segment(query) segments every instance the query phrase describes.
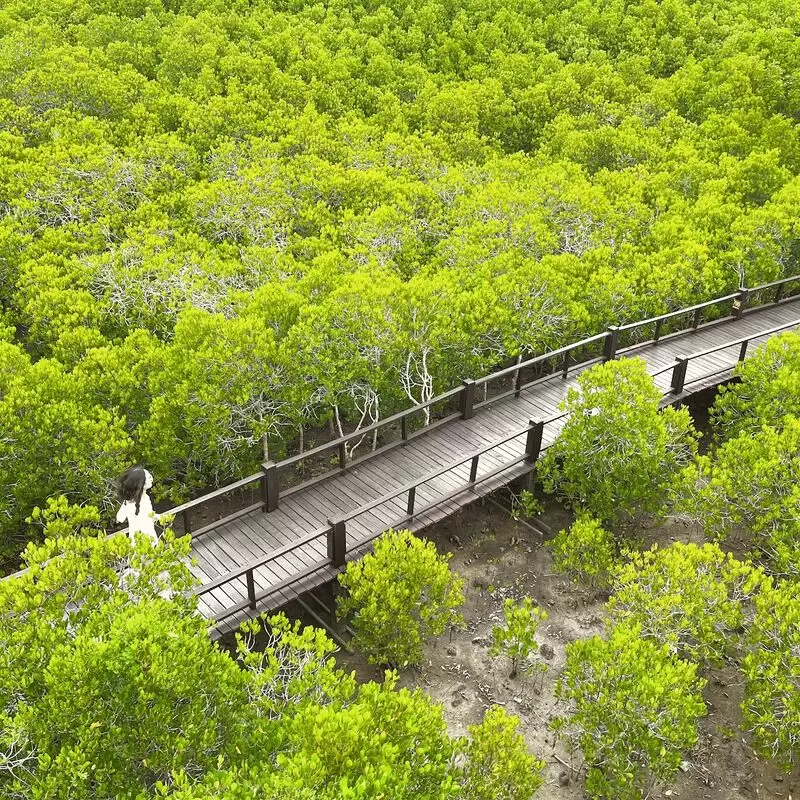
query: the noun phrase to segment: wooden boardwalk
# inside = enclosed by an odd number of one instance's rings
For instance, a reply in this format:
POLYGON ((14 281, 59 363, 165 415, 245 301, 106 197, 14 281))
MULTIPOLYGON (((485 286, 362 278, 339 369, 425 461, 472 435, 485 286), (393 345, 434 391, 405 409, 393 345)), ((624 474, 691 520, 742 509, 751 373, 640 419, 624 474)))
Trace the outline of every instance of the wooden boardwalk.
MULTIPOLYGON (((582 371, 603 358, 570 365, 570 348, 565 348, 563 369, 524 385, 520 378, 513 388, 517 370, 506 370, 494 376, 505 383, 500 398, 482 401, 481 381, 453 390, 451 400, 461 400, 461 412, 450 415, 445 422, 348 464, 315 481, 277 497, 277 486, 263 481, 264 506, 278 506, 267 514, 260 503, 230 521, 206 526, 193 537, 194 573, 202 584, 198 591, 201 614, 217 620, 216 636, 234 629, 246 616, 283 605, 297 595, 334 578, 344 560, 359 556, 376 536, 394 524, 420 530, 531 470, 535 457, 524 460, 531 448, 546 447, 554 441, 564 421, 557 407, 582 371), (546 421, 537 430, 530 420, 546 421)), ((665 403, 675 402, 726 379, 741 356, 749 355, 771 336, 800 325, 800 302, 792 298, 704 324, 693 310, 694 328, 614 352, 629 326, 585 341, 606 347, 606 357, 642 357, 665 395, 665 403)), ((300 456, 277 466, 292 469, 300 456)), ((406 418, 401 419, 405 439, 406 418)), ((732 294, 719 302, 731 302, 732 294)))

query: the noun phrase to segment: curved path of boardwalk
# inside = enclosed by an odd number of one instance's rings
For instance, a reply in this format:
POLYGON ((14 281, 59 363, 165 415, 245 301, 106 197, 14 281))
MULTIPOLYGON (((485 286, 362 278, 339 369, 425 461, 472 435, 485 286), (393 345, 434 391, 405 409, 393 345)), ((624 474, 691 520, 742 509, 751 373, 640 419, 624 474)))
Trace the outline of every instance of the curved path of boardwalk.
POLYGON ((776 282, 778 302, 741 311, 747 297, 730 296, 698 307, 618 329, 529 362, 521 372, 512 368, 450 391, 436 408, 454 411, 429 429, 411 431, 411 413, 390 419, 381 432, 390 443, 351 462, 345 458, 340 440, 313 450, 327 464, 339 454, 339 465, 327 474, 290 489, 279 489, 280 477, 293 472, 308 454, 265 466, 264 472, 205 497, 206 504, 235 489, 242 508, 197 529, 201 499, 180 507, 187 529, 194 525, 193 552, 201 613, 218 621, 217 636, 232 630, 248 615, 278 607, 306 591, 329 581, 346 561, 363 552, 377 535, 396 524, 417 531, 448 516, 483 495, 531 471, 540 450, 554 441, 564 421, 558 405, 584 369, 609 357, 641 357, 665 395, 664 403, 680 402, 692 394, 726 380, 739 359, 750 355, 771 336, 800 326, 800 297, 781 298, 784 282, 776 282), (660 339, 622 347, 626 337, 654 337, 660 339), (556 371, 545 377, 533 373, 536 368, 556 371), (703 324, 702 316, 709 312, 718 319, 703 324), (661 329, 687 327, 659 337, 661 329), (240 499, 249 488, 249 506, 240 499), (490 391, 484 400, 484 384, 490 391))

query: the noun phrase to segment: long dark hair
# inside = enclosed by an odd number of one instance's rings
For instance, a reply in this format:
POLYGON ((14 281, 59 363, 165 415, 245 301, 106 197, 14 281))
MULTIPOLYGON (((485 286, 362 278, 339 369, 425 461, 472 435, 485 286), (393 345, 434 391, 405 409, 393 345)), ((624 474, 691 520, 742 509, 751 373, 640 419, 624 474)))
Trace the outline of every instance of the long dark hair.
POLYGON ((140 509, 140 503, 146 480, 146 471, 140 466, 134 466, 124 472, 120 477, 118 481, 118 496, 121 502, 129 501, 135 503, 135 511, 138 516, 140 509))

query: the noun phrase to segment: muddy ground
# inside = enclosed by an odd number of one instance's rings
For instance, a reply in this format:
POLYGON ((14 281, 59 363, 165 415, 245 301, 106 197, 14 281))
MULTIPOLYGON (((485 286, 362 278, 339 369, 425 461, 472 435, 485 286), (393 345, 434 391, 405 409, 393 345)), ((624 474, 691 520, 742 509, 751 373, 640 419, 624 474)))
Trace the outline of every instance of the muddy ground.
MULTIPOLYGON (((423 668, 403 672, 400 685, 422 688, 442 704, 452 734, 464 734, 468 725, 479 722, 485 710, 495 702, 521 718, 521 730, 531 750, 546 762, 545 784, 536 795, 537 800, 577 800, 584 797, 579 754, 573 755, 548 731, 548 721, 567 712, 566 705, 554 697, 554 684, 564 663, 566 643, 601 632, 605 594, 573 586, 553 569, 551 555, 542 542, 570 523, 565 511, 552 503, 534 523, 541 531, 514 519, 490 500, 478 503, 425 532, 442 552, 453 552, 451 567, 465 579, 466 602, 463 612, 468 628, 447 633, 428 644, 423 668), (488 657, 492 628, 501 621, 504 599, 531 596, 549 615, 537 634, 547 669, 543 677, 509 679, 509 661, 488 657)), ((689 755, 674 785, 655 788, 652 797, 720 800, 800 798, 800 769, 787 776, 755 756, 740 728, 741 679, 733 664, 709 674, 705 695, 709 714, 700 722, 700 743, 689 755)), ((641 532, 646 544, 668 545, 674 541, 701 541, 701 531, 676 519, 662 526, 641 532)), ((337 658, 343 668, 355 670, 361 680, 381 679, 381 672, 356 653, 340 652, 337 658)))

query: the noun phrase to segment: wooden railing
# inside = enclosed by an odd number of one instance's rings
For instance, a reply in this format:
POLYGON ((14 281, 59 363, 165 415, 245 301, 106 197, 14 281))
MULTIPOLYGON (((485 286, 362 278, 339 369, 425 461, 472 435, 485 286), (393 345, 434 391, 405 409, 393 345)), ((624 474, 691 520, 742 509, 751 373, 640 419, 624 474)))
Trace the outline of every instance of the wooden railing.
MULTIPOLYGON (((548 446, 543 440, 545 427, 561 420, 568 415, 563 411, 541 420, 530 420, 526 426, 467 455, 459 458, 342 515, 328 520, 328 524, 273 552, 195 589, 195 595, 201 596, 243 577, 247 587, 247 599, 216 613, 214 617, 218 622, 248 608, 255 610, 259 602, 319 571, 329 569, 337 573, 345 564, 347 553, 364 547, 390 527, 397 527, 468 491, 524 462, 532 469, 541 454, 548 446), (327 547, 327 557, 316 562, 260 592, 256 592, 255 571, 317 540, 325 539, 327 547), (382 525, 367 536, 348 543, 347 523, 400 498, 405 501, 405 511, 388 525, 382 525), (416 504, 418 488, 468 463, 470 467, 469 479, 420 507, 416 504), (504 461, 483 474, 478 475, 481 457, 525 435, 525 447, 522 455, 504 461)), ((686 381, 687 365, 693 360, 733 347, 740 347, 737 362, 744 360, 750 342, 800 325, 800 317, 794 321, 677 358, 676 363, 649 373, 653 377, 672 371, 670 386, 663 396, 672 403, 672 397, 683 393, 686 386, 730 369, 730 367, 686 381)))
POLYGON ((181 516, 184 532, 197 537, 259 509, 270 512, 278 508, 279 500, 292 495, 374 457, 454 420, 471 418, 475 411, 511 395, 519 397, 522 391, 555 376, 566 378, 571 370, 610 360, 617 356, 656 342, 743 316, 749 311, 778 304, 795 297, 786 297, 786 287, 796 281, 800 290, 800 274, 750 288, 745 288, 705 302, 650 318, 618 326, 610 326, 606 331, 549 352, 532 357, 475 380, 466 378, 461 385, 356 431, 280 461, 263 463, 261 471, 166 511, 164 515, 181 516), (260 499, 202 527, 193 528, 191 512, 200 506, 238 490, 258 486, 260 499), (304 461, 330 452, 337 453, 337 466, 308 480, 281 490, 280 476, 304 461), (347 459, 347 444, 398 424, 400 428, 400 437, 354 460, 347 459), (457 400, 457 409, 416 430, 411 431, 411 420, 435 406, 453 404, 457 400), (493 394, 482 401, 476 401, 476 389, 496 381, 504 381, 513 376, 513 388, 493 394), (653 336, 621 348, 620 336, 644 330, 653 325, 653 336), (774 289, 770 301, 754 307, 750 302, 754 295, 774 289), (663 334, 665 324, 687 318, 685 327, 663 334), (714 308, 717 313, 704 323, 703 314, 714 308), (598 353, 593 357, 576 358, 576 353, 589 356, 594 348, 598 353), (726 314, 721 314, 726 304, 731 304, 726 314))

